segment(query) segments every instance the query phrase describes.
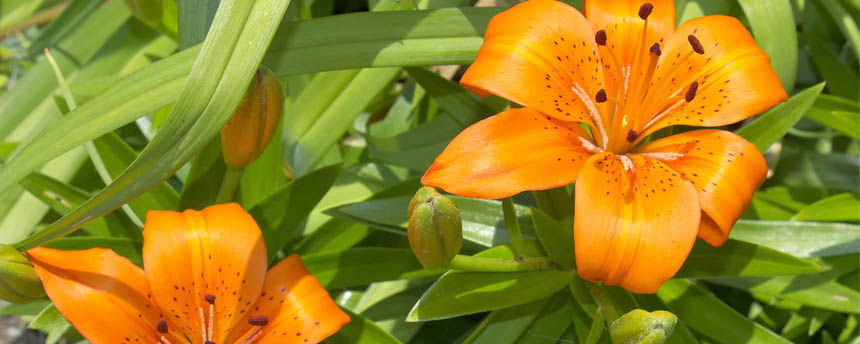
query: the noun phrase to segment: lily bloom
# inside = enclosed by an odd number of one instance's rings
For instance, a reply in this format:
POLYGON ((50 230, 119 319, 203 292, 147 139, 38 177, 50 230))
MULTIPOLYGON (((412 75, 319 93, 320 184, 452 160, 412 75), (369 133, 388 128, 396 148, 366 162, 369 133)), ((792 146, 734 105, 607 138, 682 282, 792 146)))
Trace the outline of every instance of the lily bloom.
POLYGON ((187 210, 181 213, 169 211, 149 211, 144 229, 143 270, 110 250, 97 248, 79 251, 64 251, 45 248, 30 249, 27 253, 44 285, 46 292, 60 313, 87 339, 94 344, 105 343, 190 343, 211 344, 234 343, 316 343, 331 335, 351 319, 333 301, 296 255, 287 257, 266 273, 267 255, 261 232, 251 216, 235 203, 211 206, 201 211, 187 210))
POLYGON ((766 162, 753 144, 730 132, 719 130, 695 130, 655 140, 645 140, 652 133, 673 125, 714 127, 738 122, 788 99, 768 59, 739 20, 725 16, 709 16, 688 20, 675 30, 675 8, 672 0, 584 0, 585 16, 571 6, 552 0, 529 0, 499 14, 490 21, 476 59, 459 82, 480 97, 493 94, 525 106, 505 111, 468 127, 450 143, 423 176, 422 183, 462 196, 491 199, 507 197, 528 190, 542 190, 575 183, 574 237, 577 272, 585 279, 620 286, 637 293, 652 293, 676 273, 688 255, 697 236, 714 246, 720 246, 766 175, 766 162))

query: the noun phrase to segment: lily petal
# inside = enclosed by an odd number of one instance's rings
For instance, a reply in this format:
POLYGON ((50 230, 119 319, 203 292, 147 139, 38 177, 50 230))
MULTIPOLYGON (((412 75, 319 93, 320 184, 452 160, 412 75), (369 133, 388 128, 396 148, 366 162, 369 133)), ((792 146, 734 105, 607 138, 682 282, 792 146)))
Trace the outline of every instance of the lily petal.
POLYGON ((294 254, 281 261, 268 272, 263 293, 247 316, 255 318, 265 317, 267 324, 257 328, 246 323, 241 324, 232 335, 243 334, 238 340, 228 342, 243 342, 253 336, 257 343, 317 343, 330 336, 351 320, 349 316, 338 307, 327 292, 305 267, 298 255, 294 254))
MULTIPOLYGON (((97 248, 79 251, 65 251, 39 247, 29 250, 27 253, 45 288, 47 294, 61 314, 89 341, 95 344, 102 343, 159 343, 162 335, 157 330, 157 324, 164 319, 169 331, 175 333, 175 328, 161 312, 151 298, 151 294, 143 271, 128 260, 110 250, 97 248)), ((181 335, 164 334, 165 337, 175 343, 181 335)))
POLYGON ((169 317, 176 322, 195 343, 204 336, 211 320, 203 321, 214 317, 210 314, 210 304, 206 299, 214 296, 215 325, 210 338, 214 343, 222 343, 230 330, 247 315, 250 306, 260 294, 265 276, 267 260, 265 248, 259 228, 251 216, 235 203, 207 207, 201 211, 187 210, 182 213, 167 211, 149 211, 143 234, 144 238, 143 256, 146 275, 152 289, 155 300, 169 317))
POLYGON ((574 237, 577 272, 585 279, 623 287, 635 293, 653 293, 680 268, 692 248, 698 227, 700 210, 696 192, 692 183, 683 179, 663 162, 638 156, 618 156, 611 153, 601 153, 590 158, 582 169, 575 187, 576 204, 574 222, 574 237))
POLYGON ((599 117, 594 97, 603 86, 603 79, 594 34, 585 18, 575 9, 561 2, 552 0, 533 0, 521 3, 493 17, 486 30, 484 43, 479 50, 475 61, 468 69, 461 80, 461 84, 477 94, 485 96, 491 93, 537 110, 560 120, 593 123, 593 119, 599 117))
POLYGON ((767 172, 767 165, 762 155, 754 145, 736 134, 720 130, 697 130, 676 135, 653 141, 636 149, 637 153, 680 154, 678 158, 664 161, 668 165, 679 172, 683 178, 690 181, 695 185, 703 213, 699 237, 715 246, 721 245, 727 238, 732 227, 751 200, 756 189, 764 182, 767 172))
POLYGON ((642 109, 646 113, 655 115, 650 120, 651 124, 641 138, 659 129, 672 125, 717 126, 734 123, 759 113, 787 99, 787 95, 778 76, 771 66, 769 57, 761 50, 745 27, 734 17, 712 15, 693 19, 683 23, 667 42, 642 109), (692 40, 696 40, 703 53, 694 52, 692 40))
POLYGON ((588 136, 576 122, 564 122, 552 119, 530 108, 510 109, 481 121, 467 128, 456 137, 435 160, 422 179, 422 184, 441 188, 448 192, 462 196, 491 199, 507 197, 526 190, 542 190, 569 184, 575 180, 580 168, 590 154, 582 145, 588 136))

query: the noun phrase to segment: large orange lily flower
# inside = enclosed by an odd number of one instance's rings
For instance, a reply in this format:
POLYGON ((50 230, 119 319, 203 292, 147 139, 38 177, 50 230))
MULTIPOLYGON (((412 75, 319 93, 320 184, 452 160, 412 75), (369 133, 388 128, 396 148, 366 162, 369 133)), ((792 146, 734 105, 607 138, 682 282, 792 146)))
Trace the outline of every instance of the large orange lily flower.
POLYGON ((644 143, 647 136, 670 125, 719 126, 742 121, 788 98, 768 59, 739 20, 725 16, 708 16, 689 20, 675 30, 675 8, 672 0, 620 0, 584 1, 585 16, 566 4, 551 0, 530 0, 498 14, 490 22, 477 58, 461 79, 461 85, 481 96, 494 94, 525 106, 507 110, 473 125, 458 135, 428 169, 421 182, 458 195, 480 198, 503 198, 527 190, 549 189, 575 182, 574 236, 577 271, 585 279, 623 287, 637 293, 653 293, 680 268, 697 237, 719 247, 767 174, 765 161, 755 146, 733 133, 720 130, 691 131, 644 143))
POLYGON ((316 343, 331 335, 351 319, 333 301, 296 255, 288 257, 266 272, 267 256, 260 230, 251 216, 235 203, 210 206, 202 211, 187 210, 182 213, 167 211, 149 211, 144 229, 143 270, 110 250, 99 248, 79 251, 64 251, 37 247, 27 252, 51 300, 64 317, 87 339, 94 344, 103 343, 189 343, 212 344, 235 343, 316 343))

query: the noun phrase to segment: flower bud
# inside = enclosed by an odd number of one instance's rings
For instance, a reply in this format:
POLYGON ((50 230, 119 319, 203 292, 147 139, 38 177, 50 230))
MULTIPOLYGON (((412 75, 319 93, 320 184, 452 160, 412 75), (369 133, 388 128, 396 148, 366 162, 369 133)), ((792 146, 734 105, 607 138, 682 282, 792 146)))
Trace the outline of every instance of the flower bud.
POLYGON ((462 245, 462 224, 458 208, 451 200, 444 197, 431 187, 422 187, 415 195, 410 203, 408 210, 409 219, 408 226, 408 237, 411 250, 424 268, 431 269, 446 266, 458 253, 462 245))
POLYGON ((613 344, 661 344, 666 342, 670 338, 677 323, 677 317, 670 312, 659 310, 650 313, 641 309, 635 309, 615 320, 610 326, 610 336, 613 344))
POLYGON ((243 98, 231 118, 221 130, 221 144, 225 162, 229 166, 235 168, 242 168, 252 163, 262 152, 271 140, 279 123, 283 105, 283 96, 280 82, 269 69, 262 67, 256 73, 243 98))
POLYGON ((16 303, 24 303, 46 296, 40 280, 37 275, 33 267, 29 263, 28 259, 11 246, 0 244, 0 282, 0 298, 9 302, 16 303))

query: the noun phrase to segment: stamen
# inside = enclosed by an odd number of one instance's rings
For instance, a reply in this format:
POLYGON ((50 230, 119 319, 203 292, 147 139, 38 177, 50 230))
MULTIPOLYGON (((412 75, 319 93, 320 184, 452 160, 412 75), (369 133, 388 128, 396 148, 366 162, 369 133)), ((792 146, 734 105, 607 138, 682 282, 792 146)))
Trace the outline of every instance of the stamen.
POLYGON ((592 142, 585 138, 581 137, 579 137, 579 141, 580 140, 582 145, 589 153, 593 154, 597 154, 603 152, 603 149, 600 148, 594 145, 592 142))
POLYGON ((630 143, 633 143, 638 137, 638 135, 636 131, 632 129, 630 129, 627 134, 626 140, 630 143))
POLYGON ((651 13, 653 9, 653 4, 649 3, 644 3, 640 8, 638 13, 640 18, 644 20, 646 20, 651 13))
POLYGON ((635 168, 633 163, 631 159, 626 155, 618 155, 618 157, 624 167, 626 171, 630 171, 635 172, 635 168))
POLYGON ((214 338, 214 327, 216 319, 214 302, 210 304, 209 311, 209 317, 210 317, 207 328, 207 337, 210 339, 214 338))
POLYGON ((572 91, 576 94, 585 105, 588 110, 592 120, 595 126, 597 126, 602 139, 601 142, 605 149, 608 142, 608 137, 605 129, 600 115, 594 103, 587 94, 578 83, 574 83, 574 87, 572 87, 572 91))
POLYGON ((605 30, 600 30, 596 32, 595 36, 595 40, 598 45, 606 46, 607 36, 605 30))
POLYGON ((677 100, 679 101, 676 101, 670 106, 661 112, 657 115, 651 118, 643 127, 642 132, 643 132, 652 125, 661 119, 666 115, 682 104, 682 100, 677 100))
POLYGON ((650 49, 650 52, 654 54, 659 57, 662 54, 659 43, 654 43, 650 49))
POLYGON ((163 344, 172 344, 166 337, 162 336, 160 338, 160 343, 163 344))
POLYGON ((216 344, 212 341, 207 340, 203 343, 208 344, 216 344))
POLYGON ((253 326, 264 326, 268 324, 268 318, 265 316, 257 316, 255 317, 251 317, 248 319, 248 323, 253 326))
POLYGON ((210 294, 206 294, 204 298, 205 298, 206 302, 210 304, 214 304, 216 298, 215 296, 210 294))
POLYGON ((685 98, 688 103, 692 101, 695 97, 698 86, 698 82, 694 81, 690 86, 688 90, 685 95, 685 98))
POLYGON ((704 54, 704 50, 702 45, 694 35, 688 35, 688 40, 694 51, 699 54, 704 54))
POLYGON ((244 340, 243 339, 242 344, 246 344, 253 343, 262 332, 262 327, 256 327, 253 333, 244 340))
POLYGON ((681 153, 673 152, 649 152, 645 153, 639 153, 638 155, 645 157, 661 160, 668 161, 676 160, 685 156, 681 153))
MULTIPOLYGON (((198 310, 200 321, 201 326, 205 326, 206 323, 204 314, 203 309, 202 307, 199 307, 198 310)), ((204 343, 208 342, 208 335, 206 331, 201 331, 202 340, 204 343)))
POLYGON ((597 93, 595 97, 595 99, 598 103, 602 103, 607 101, 607 97, 606 93, 604 89, 600 89, 597 93))
POLYGON ((168 327, 166 321, 162 320, 158 322, 156 328, 158 332, 164 334, 168 333, 168 327))

